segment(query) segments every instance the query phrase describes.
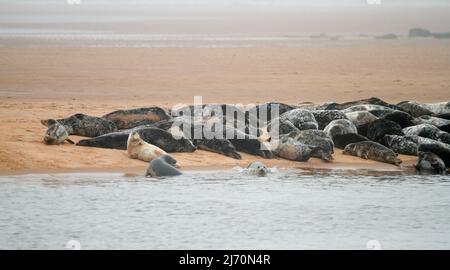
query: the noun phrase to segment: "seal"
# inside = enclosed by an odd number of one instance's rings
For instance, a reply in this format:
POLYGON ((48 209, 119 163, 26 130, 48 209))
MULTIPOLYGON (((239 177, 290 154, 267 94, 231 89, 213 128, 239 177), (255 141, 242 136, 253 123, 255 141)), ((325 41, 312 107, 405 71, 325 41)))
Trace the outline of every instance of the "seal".
MULTIPOLYGON (((111 121, 102 118, 79 113, 73 115, 66 118, 55 120, 64 125, 69 135, 74 135, 88 137, 95 137, 103 135, 109 133, 117 131, 117 126, 111 121)), ((48 120, 41 120, 41 123, 46 126, 48 126, 48 120)))
POLYGON ((388 103, 376 97, 372 97, 370 98, 347 102, 339 104, 337 103, 331 103, 324 109, 329 110, 343 110, 353 106, 360 105, 376 105, 390 108, 394 109, 398 109, 398 107, 394 105, 388 103))
POLYGON ((133 109, 125 110, 120 110, 114 111, 101 117, 115 123, 118 129, 126 129, 148 124, 156 123, 157 122, 170 119, 170 117, 164 109, 157 107, 146 107, 142 108, 133 109))
POLYGON ((334 120, 329 123, 325 128, 324 131, 328 137, 332 138, 332 137, 336 135, 340 135, 352 133, 358 133, 358 131, 355 125, 350 121, 346 119, 337 119, 339 120, 334 120))
POLYGON ((255 162, 250 163, 248 167, 247 166, 247 171, 252 174, 262 177, 266 176, 269 170, 268 169, 262 162, 258 161, 253 161, 255 162))
POLYGON ((276 148, 274 152, 277 156, 288 160, 297 161, 308 161, 314 152, 319 150, 319 147, 315 146, 312 146, 301 143, 293 138, 292 138, 287 135, 283 135, 280 139, 276 148))
POLYGON ((299 130, 318 129, 318 124, 314 116, 310 111, 301 109, 294 109, 283 114, 278 118, 272 119, 268 126, 269 133, 273 128, 278 128, 280 135, 287 134, 293 131, 299 130))
POLYGON ((317 147, 316 151, 311 152, 311 156, 320 158, 326 161, 330 161, 334 159, 332 155, 334 152, 334 148, 333 150, 334 145, 332 139, 328 137, 324 131, 315 130, 311 128, 310 130, 292 131, 288 136, 301 143, 308 145, 317 147))
POLYGON ((379 118, 389 120, 396 123, 402 128, 413 126, 417 124, 417 121, 409 114, 405 112, 396 110, 392 110, 390 111, 384 111, 378 116, 379 118))
POLYGON ((444 128, 445 130, 447 126, 450 125, 450 120, 449 120, 442 118, 425 115, 426 116, 422 116, 416 119, 417 124, 429 124, 435 126, 440 129, 442 130, 444 128))
POLYGON ((404 134, 401 127, 396 123, 389 120, 383 119, 378 119, 368 124, 367 131, 367 135, 366 137, 370 140, 381 143, 385 135, 398 135, 403 136, 404 134))
POLYGON ((441 158, 447 168, 450 168, 450 146, 443 144, 420 144, 418 150, 418 151, 425 152, 431 152, 435 154, 441 158))
POLYGON ((237 150, 237 151, 241 151, 250 154, 260 156, 267 159, 273 158, 273 154, 271 150, 268 149, 271 147, 265 146, 265 142, 261 142, 257 137, 245 133, 233 127, 227 126, 225 132, 229 132, 228 134, 236 134, 233 138, 228 139, 237 150), (230 129, 235 131, 234 133, 230 132, 230 129))
POLYGON ((421 104, 422 108, 423 106, 426 110, 427 109, 435 114, 439 115, 442 114, 446 114, 450 113, 450 101, 448 102, 429 103, 421 104))
POLYGON ((342 112, 338 110, 311 110, 311 112, 314 116, 318 124, 318 128, 319 130, 323 130, 331 121, 341 119, 347 119, 346 115, 342 112))
POLYGON ((107 134, 90 139, 80 140, 76 145, 81 146, 108 148, 126 150, 127 148, 127 143, 129 135, 132 131, 137 131, 139 135, 144 141, 160 148, 169 153, 176 152, 192 152, 196 150, 196 148, 190 140, 183 136, 183 134, 178 134, 176 139, 170 132, 158 128, 150 127, 143 128, 139 128, 132 130, 126 130, 107 134))
POLYGON ((345 113, 346 117, 357 127, 367 124, 379 118, 367 111, 355 111, 357 112, 353 112, 345 113))
POLYGON ((397 154, 390 149, 378 143, 370 141, 361 142, 350 144, 345 147, 343 154, 357 156, 365 159, 369 159, 382 162, 393 164, 397 166, 401 165, 401 160, 397 158, 397 154))
POLYGON ((53 119, 48 119, 46 123, 48 127, 48 128, 45 133, 43 140, 44 143, 50 145, 62 144, 66 141, 67 141, 72 144, 74 144, 75 143, 68 138, 69 135, 66 129, 62 124, 57 121, 53 119))
POLYGON ((391 108, 380 105, 365 104, 363 105, 357 105, 349 107, 341 111, 345 113, 360 111, 367 111, 384 110, 394 110, 391 108))
POLYGON ((422 124, 418 125, 409 127, 403 129, 403 133, 406 135, 415 135, 443 142, 443 143, 450 144, 450 134, 441 130, 434 126, 429 124, 422 124))
POLYGON ((363 141, 369 141, 367 138, 359 134, 353 133, 350 133, 346 134, 338 134, 333 136, 332 139, 335 147, 340 149, 344 149, 348 144, 355 143, 363 141))
POLYGON ((229 140, 225 139, 219 139, 215 138, 211 139, 206 139, 205 138, 198 140, 194 140, 194 144, 200 149, 225 155, 226 156, 236 159, 240 160, 241 156, 237 151, 235 147, 229 140))
POLYGON ((407 113, 414 117, 419 117, 423 115, 433 115, 435 114, 431 111, 423 107, 423 106, 416 102, 412 101, 403 101, 399 103, 396 105, 402 109, 400 110, 402 110, 407 113))
POLYGON ((148 162, 158 157, 164 155, 168 154, 163 150, 142 140, 139 134, 135 131, 130 133, 127 143, 127 150, 129 157, 133 159, 137 159, 148 162))
POLYGON ((146 176, 149 177, 154 177, 173 176, 177 176, 182 174, 180 171, 175 168, 176 160, 171 157, 172 156, 167 155, 163 155, 150 161, 149 165, 146 172, 146 176))
POLYGON ((245 113, 246 113, 246 118, 248 121, 248 118, 252 116, 258 118, 258 120, 266 119, 266 121, 260 121, 264 124, 271 121, 271 117, 272 111, 275 108, 279 109, 278 110, 278 114, 281 115, 285 113, 294 109, 296 108, 292 106, 284 103, 273 102, 269 102, 269 103, 260 104, 253 107, 247 109, 245 113), (267 113, 261 119, 261 116, 263 112, 267 113))
POLYGON ((416 156, 417 154, 419 142, 419 137, 417 136, 409 136, 389 135, 385 135, 383 139, 383 144, 394 151, 395 152, 399 154, 410 155, 416 156))
POLYGON ((437 155, 431 152, 419 152, 418 155, 418 161, 416 165, 415 166, 416 170, 421 174, 439 174, 444 175, 448 172, 447 171, 446 167, 442 159, 437 155))

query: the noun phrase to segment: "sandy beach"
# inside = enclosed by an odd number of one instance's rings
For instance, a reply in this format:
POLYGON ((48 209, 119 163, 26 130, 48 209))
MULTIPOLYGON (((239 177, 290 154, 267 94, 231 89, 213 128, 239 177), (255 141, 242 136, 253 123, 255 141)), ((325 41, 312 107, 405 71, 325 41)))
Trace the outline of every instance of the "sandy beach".
MULTIPOLYGON (((178 103, 192 104, 194 95, 202 96, 204 104, 213 102, 246 104, 274 101, 296 104, 308 102, 346 101, 376 96, 390 102, 398 102, 404 100, 416 100, 422 102, 435 102, 450 99, 450 43, 444 41, 419 40, 415 41, 352 41, 308 43, 304 46, 292 48, 52 48, 0 48, 0 127, 1 136, 0 149, 0 170, 2 174, 40 171, 95 170, 142 171, 148 166, 145 162, 129 159, 125 151, 80 147, 72 145, 48 146, 41 143, 45 127, 40 124, 41 119, 65 117, 75 113, 83 113, 100 116, 113 110, 157 105, 167 108, 178 103)), ((327 163, 313 158, 308 162, 292 162, 274 159, 264 161, 270 166, 301 168, 360 168, 398 170, 395 166, 342 155, 341 150, 335 149, 335 162, 327 163)), ((205 169, 244 166, 259 157, 243 154, 243 160, 236 160, 206 151, 197 151, 193 153, 179 153, 173 154, 183 168, 205 169)), ((406 169, 415 162, 416 157, 402 156, 406 169)), ((82 139, 72 135, 74 141, 82 139)))

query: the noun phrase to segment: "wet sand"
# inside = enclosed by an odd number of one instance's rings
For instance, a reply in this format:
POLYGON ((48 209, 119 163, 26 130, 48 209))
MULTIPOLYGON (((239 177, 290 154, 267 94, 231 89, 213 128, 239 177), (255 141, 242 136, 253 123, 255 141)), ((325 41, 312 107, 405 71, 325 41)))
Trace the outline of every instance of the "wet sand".
MULTIPOLYGON (((114 170, 119 171, 143 171, 148 164, 127 157, 126 151, 81 147, 71 145, 49 146, 42 144, 42 136, 46 128, 39 123, 41 119, 65 117, 78 112, 100 116, 116 109, 155 105, 168 107, 178 103, 192 104, 194 95, 203 96, 203 102, 239 103, 243 104, 276 101, 296 104, 307 101, 318 102, 335 101, 339 102, 376 96, 391 102, 410 100, 433 102, 450 100, 450 42, 423 41, 359 41, 332 43, 291 48, 89 48, 0 48, 0 173, 52 171, 114 170)), ((295 162, 273 159, 264 161, 270 166, 301 168, 357 168, 398 170, 395 166, 344 155, 336 148, 335 162, 327 163, 314 158, 307 162, 295 162)), ((241 161, 201 150, 193 153, 175 153, 175 157, 184 169, 196 169, 226 168, 246 165, 259 157, 244 154, 241 161)), ((406 168, 414 163, 417 157, 401 156, 406 168)), ((73 141, 79 141, 80 137, 72 136, 73 141)))

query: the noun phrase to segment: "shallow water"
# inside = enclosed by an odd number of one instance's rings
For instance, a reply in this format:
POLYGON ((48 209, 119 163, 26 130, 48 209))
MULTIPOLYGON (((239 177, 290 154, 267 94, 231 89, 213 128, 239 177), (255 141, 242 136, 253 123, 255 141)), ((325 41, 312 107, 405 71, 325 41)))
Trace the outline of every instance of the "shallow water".
POLYGON ((383 249, 450 249, 450 177, 439 176, 391 175, 380 174, 368 175, 355 172, 335 172, 276 171, 263 178, 252 176, 238 169, 228 171, 202 172, 189 172, 182 176, 172 178, 152 179, 115 173, 45 174, 10 176, 0 176, 0 249, 64 249, 69 240, 77 240, 83 249, 309 249, 365 249, 368 241, 377 240, 383 249))

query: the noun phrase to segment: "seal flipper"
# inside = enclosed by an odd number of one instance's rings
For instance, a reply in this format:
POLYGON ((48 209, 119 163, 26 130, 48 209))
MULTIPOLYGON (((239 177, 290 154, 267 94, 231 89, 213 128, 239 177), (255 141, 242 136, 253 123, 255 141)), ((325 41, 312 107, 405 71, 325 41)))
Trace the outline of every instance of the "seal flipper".
POLYGON ((68 138, 65 140, 71 144, 75 144, 76 143, 72 141, 72 140, 68 138))

